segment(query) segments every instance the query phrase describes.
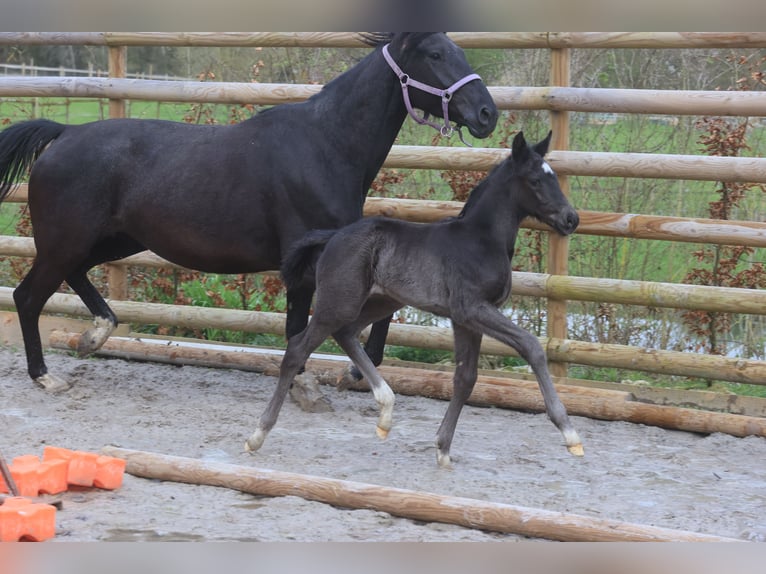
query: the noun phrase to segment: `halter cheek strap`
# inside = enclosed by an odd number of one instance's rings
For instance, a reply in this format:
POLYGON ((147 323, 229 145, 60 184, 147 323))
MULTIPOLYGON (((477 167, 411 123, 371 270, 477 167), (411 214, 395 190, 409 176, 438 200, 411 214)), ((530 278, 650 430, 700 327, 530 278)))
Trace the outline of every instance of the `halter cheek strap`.
POLYGON ((413 79, 401 70, 389 53, 388 48, 390 44, 385 44, 382 49, 383 56, 388 64, 399 79, 406 108, 410 116, 419 124, 426 124, 439 131, 441 135, 447 137, 451 136, 454 130, 449 121, 448 107, 453 94, 464 85, 475 80, 481 80, 480 76, 474 73, 464 77, 445 89, 436 88, 413 79), (442 126, 428 120, 425 111, 423 116, 418 116, 412 106, 408 90, 410 86, 419 90, 441 97, 444 123, 442 126))

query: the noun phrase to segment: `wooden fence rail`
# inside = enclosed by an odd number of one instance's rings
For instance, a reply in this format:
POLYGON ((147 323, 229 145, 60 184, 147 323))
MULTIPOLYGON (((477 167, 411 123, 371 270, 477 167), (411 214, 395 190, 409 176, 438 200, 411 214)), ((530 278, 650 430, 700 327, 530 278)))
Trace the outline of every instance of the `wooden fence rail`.
MULTIPOLYGON (((584 301, 636 305, 658 308, 669 308, 726 313, 739 313, 766 315, 766 290, 706 286, 696 285, 555 275, 517 271, 513 273, 514 295, 541 297, 563 301, 584 301)), ((35 252, 32 238, 0 236, 0 254, 18 257, 34 257, 35 252)), ((111 263, 117 266, 137 266, 159 268, 182 268, 150 252, 146 251, 111 263)))
MULTIPOLYGON (((108 98, 153 101, 272 105, 302 101, 319 92, 323 86, 311 84, 295 84, 212 82, 123 78, 73 77, 49 76, 0 76, 0 97, 79 97, 108 98)), ((766 101, 762 92, 700 91, 558 87, 504 87, 490 86, 489 90, 498 108, 506 110, 549 110, 560 111, 684 115, 766 116, 766 101)))
MULTIPOLYGON (((593 343, 565 339, 544 337, 539 338, 551 360, 584 365, 636 370, 660 374, 712 379, 749 384, 766 384, 766 361, 748 360, 718 356, 659 350, 622 345, 593 343)), ((278 313, 110 300, 110 305, 121 321, 142 324, 159 324, 194 329, 219 329, 285 335, 284 314, 278 313)), ((392 324, 387 342, 394 345, 412 346, 443 350, 452 350, 453 344, 451 329, 400 324, 392 324)), ((60 313, 76 317, 91 317, 90 313, 78 296, 58 293, 51 297, 43 310, 47 313, 60 313)), ((482 342, 481 353, 503 356, 517 356, 511 348, 486 337, 482 342)), ((12 288, 0 287, 0 309, 13 309, 12 288)))
MULTIPOLYGON (((74 32, 68 33, 46 32, 1 32, 0 45, 55 45, 134 46, 259 47, 300 47, 305 48, 326 47, 349 48, 364 46, 357 33, 348 32, 332 33, 297 32, 235 32, 231 33, 179 32, 74 32)), ((602 48, 641 48, 664 49, 700 48, 766 48, 766 32, 621 32, 617 33, 601 32, 473 32, 468 33, 449 33, 450 37, 459 45, 465 48, 503 49, 602 48)))

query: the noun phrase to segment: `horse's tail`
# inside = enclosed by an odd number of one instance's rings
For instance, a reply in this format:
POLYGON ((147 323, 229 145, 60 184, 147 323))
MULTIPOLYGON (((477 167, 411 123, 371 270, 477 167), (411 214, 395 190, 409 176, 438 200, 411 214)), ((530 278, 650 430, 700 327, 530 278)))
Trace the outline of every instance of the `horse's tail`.
POLYGON ((315 230, 308 233, 291 246, 281 266, 281 273, 283 281, 288 289, 300 286, 309 276, 313 280, 316 262, 324 247, 337 230, 315 230))
POLYGON ((48 144, 61 135, 67 126, 45 119, 38 119, 14 124, 0 132, 0 201, 1 203, 17 184, 19 179, 26 174, 28 170, 48 144))

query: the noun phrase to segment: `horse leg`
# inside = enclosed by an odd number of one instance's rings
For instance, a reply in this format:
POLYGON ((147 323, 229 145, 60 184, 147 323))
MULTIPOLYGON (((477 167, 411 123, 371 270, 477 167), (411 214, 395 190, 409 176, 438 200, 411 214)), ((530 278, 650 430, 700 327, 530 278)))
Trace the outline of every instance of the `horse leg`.
POLYGON ((455 360, 456 365, 453 383, 453 393, 446 412, 436 435, 437 462, 440 467, 447 468, 451 467, 450 448, 459 416, 474 387, 478 373, 478 363, 482 334, 453 323, 455 360))
POLYGON ((285 398, 295 377, 302 369, 308 357, 327 337, 331 333, 331 329, 323 329, 313 320, 306 329, 290 339, 280 366, 280 373, 277 386, 266 408, 262 414, 255 430, 245 444, 245 450, 251 452, 258 450, 262 445, 277 419, 285 398))
POLYGON ((380 409, 380 413, 376 431, 379 438, 384 439, 388 436, 392 423, 392 418, 395 396, 390 387, 382 377, 358 340, 358 335, 361 329, 353 324, 333 334, 333 336, 368 382, 380 409))
POLYGON ((477 308, 470 308, 470 312, 466 313, 467 317, 463 323, 467 326, 509 345, 518 351, 520 355, 531 367, 536 377, 543 397, 547 415, 562 434, 568 449, 571 454, 581 457, 584 453, 581 441, 568 416, 565 408, 559 398, 552 381, 547 365, 545 352, 537 338, 508 319, 496 308, 488 304, 482 304, 477 308))
POLYGON ((70 385, 65 381, 49 373, 43 357, 42 346, 39 328, 39 318, 45 304, 50 297, 56 291, 63 281, 63 277, 56 273, 57 266, 52 266, 38 258, 33 264, 30 270, 14 291, 13 296, 18 315, 23 338, 29 374, 33 381, 49 391, 56 392, 68 389, 70 385))
MULTIPOLYGON (((393 315, 390 315, 372 324, 370 334, 364 347, 365 352, 372 362, 375 367, 379 366, 383 359, 386 340, 393 315)), ((352 364, 343 374, 340 379, 338 385, 340 389, 347 388, 363 378, 363 374, 355 364, 352 364)))
POLYGON ((94 315, 93 326, 82 334, 78 343, 77 350, 78 356, 84 357, 100 348, 116 328, 118 323, 117 317, 100 294, 87 277, 87 268, 82 268, 66 277, 66 281, 86 305, 90 312, 94 315))

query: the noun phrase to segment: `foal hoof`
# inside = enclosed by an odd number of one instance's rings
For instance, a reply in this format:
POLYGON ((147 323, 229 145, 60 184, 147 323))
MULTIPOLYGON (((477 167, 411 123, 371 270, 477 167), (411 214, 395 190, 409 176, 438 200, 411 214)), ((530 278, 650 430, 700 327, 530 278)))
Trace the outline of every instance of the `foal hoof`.
POLYGON ((56 393, 67 390, 72 387, 69 383, 58 377, 57 377, 48 373, 34 379, 35 383, 43 387, 47 392, 56 393))
POLYGON ((384 429, 377 425, 376 429, 376 433, 379 439, 383 440, 387 439, 387 437, 390 431, 389 429, 384 429))
POLYGON ((259 449, 262 445, 265 440, 267 434, 259 429, 257 429, 245 443, 244 447, 246 452, 253 453, 259 449))
POLYGON ((568 446, 567 449, 572 455, 580 457, 584 456, 584 449, 582 445, 583 444, 575 444, 577 445, 568 446))

